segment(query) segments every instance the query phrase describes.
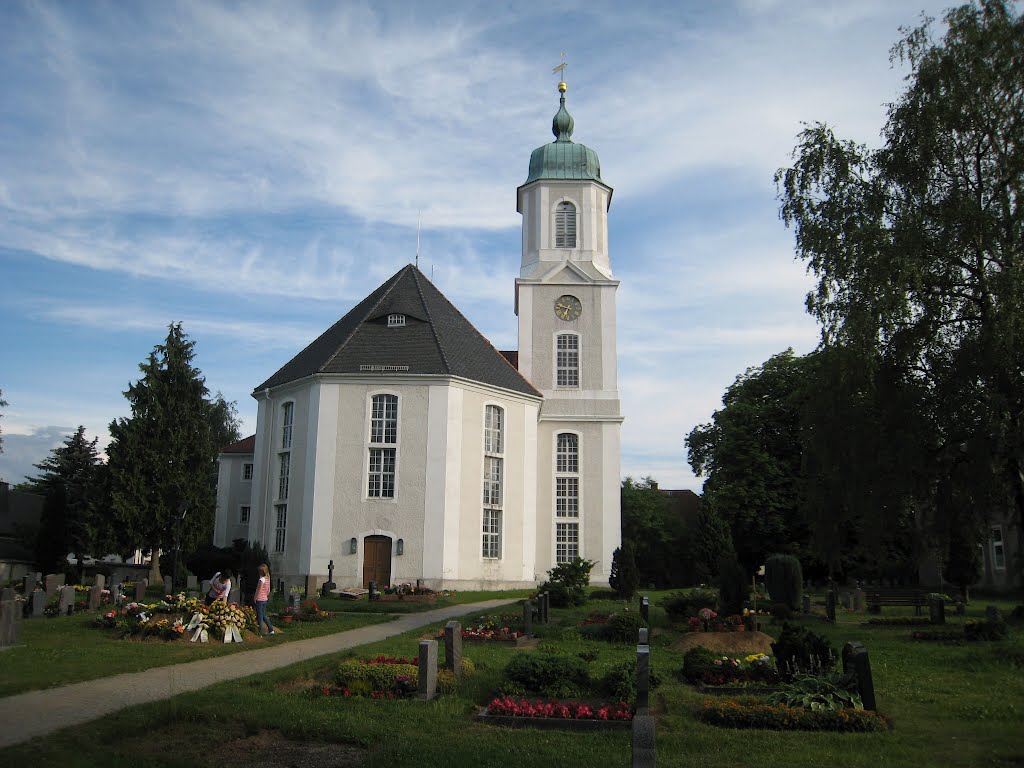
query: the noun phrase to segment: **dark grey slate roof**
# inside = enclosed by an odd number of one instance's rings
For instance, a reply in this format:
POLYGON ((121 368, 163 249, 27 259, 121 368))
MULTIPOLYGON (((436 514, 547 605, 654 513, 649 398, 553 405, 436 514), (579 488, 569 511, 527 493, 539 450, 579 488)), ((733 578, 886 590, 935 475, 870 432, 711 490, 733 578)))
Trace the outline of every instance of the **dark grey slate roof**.
POLYGON ((401 375, 451 375, 534 396, 541 395, 472 325, 416 267, 410 264, 394 275, 257 388, 256 392, 317 374, 359 374, 362 366, 409 366, 401 375), (393 313, 405 314, 405 327, 388 328, 387 317, 393 313))

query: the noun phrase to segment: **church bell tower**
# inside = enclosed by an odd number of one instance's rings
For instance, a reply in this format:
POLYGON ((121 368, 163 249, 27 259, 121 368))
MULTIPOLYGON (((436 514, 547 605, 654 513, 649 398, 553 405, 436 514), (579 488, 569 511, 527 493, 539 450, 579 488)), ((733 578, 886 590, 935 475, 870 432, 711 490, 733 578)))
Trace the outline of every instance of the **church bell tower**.
POLYGON ((519 370, 545 396, 538 426, 537 565, 540 579, 548 568, 579 556, 596 562, 591 575, 593 583, 607 583, 613 550, 620 545, 620 410, 617 386, 616 333, 616 293, 619 282, 613 278, 609 254, 607 217, 613 191, 602 179, 599 158, 593 150, 572 140, 574 122, 566 107, 566 82, 559 82, 560 106, 551 123, 555 140, 532 151, 527 179, 517 192, 517 209, 522 216, 522 258, 520 276, 515 282, 519 338, 519 370))

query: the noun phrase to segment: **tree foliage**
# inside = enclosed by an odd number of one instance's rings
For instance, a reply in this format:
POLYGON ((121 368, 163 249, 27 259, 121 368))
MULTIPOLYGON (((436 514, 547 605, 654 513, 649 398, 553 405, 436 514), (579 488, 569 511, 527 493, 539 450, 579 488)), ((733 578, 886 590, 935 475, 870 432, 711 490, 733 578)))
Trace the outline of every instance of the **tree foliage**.
MULTIPOLYGON (((8 406, 8 402, 3 398, 2 390, 0 390, 0 408, 4 408, 8 406)), ((3 453, 3 443, 2 430, 0 430, 0 453, 3 453)), ((1 419, 3 414, 0 414, 1 419)))
POLYGON ((685 549, 685 522, 673 511, 665 494, 659 489, 656 481, 650 477, 638 480, 628 477, 621 483, 621 513, 622 541, 632 543, 638 570, 639 584, 656 584, 665 586, 683 583, 683 553, 685 549))
MULTIPOLYGON (((948 11, 944 38, 934 41, 930 20, 908 31, 893 50, 893 58, 910 64, 906 90, 890 107, 879 150, 837 138, 823 122, 807 126, 800 136, 792 167, 778 172, 782 219, 795 230, 797 252, 818 280, 807 300, 808 309, 822 324, 822 349, 850 356, 864 379, 851 389, 861 393, 879 443, 895 450, 871 453, 869 442, 856 452, 863 462, 855 470, 867 475, 890 471, 876 487, 893 509, 918 513, 933 543, 947 538, 962 522, 951 517, 953 496, 969 503, 972 530, 978 531, 992 510, 1008 510, 1020 536, 1024 494, 1024 221, 1020 195, 1024 180, 1024 21, 1003 0, 985 0, 948 11), (893 455, 901 444, 911 451, 893 455)), ((856 516, 849 504, 833 523, 836 530, 856 516)), ((817 424, 819 449, 829 433, 827 426, 817 424)), ((879 504, 880 495, 863 500, 863 506, 879 504)), ((847 475, 843 495, 856 485, 847 475)))
POLYGON ((37 558, 42 569, 63 572, 66 554, 75 552, 81 569, 83 556, 101 554, 101 550, 109 545, 109 498, 106 468, 101 459, 97 448, 98 438, 87 440, 84 425, 80 427, 42 461, 34 465, 42 474, 27 479, 20 489, 47 497, 37 548, 37 558))
POLYGON ((158 568, 157 550, 174 551, 180 534, 180 548, 187 552, 211 538, 215 507, 215 462, 223 440, 238 439, 233 404, 226 404, 221 397, 211 403, 202 373, 193 364, 195 346, 178 323, 170 326, 165 342, 157 346, 140 367, 143 376, 124 393, 131 407, 131 417, 115 420, 110 426, 112 440, 108 448, 114 512, 131 545, 151 550, 158 568))

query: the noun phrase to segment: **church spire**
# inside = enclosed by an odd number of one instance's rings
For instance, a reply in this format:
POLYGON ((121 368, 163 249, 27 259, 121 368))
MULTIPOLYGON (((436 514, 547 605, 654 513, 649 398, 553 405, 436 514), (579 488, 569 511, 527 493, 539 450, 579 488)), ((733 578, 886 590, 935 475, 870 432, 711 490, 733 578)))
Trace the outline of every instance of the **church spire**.
POLYGON ((552 124, 552 130, 557 142, 570 142, 574 127, 574 120, 565 107, 566 101, 565 93, 567 89, 567 84, 562 80, 558 85, 558 89, 560 93, 560 107, 553 119, 552 124))

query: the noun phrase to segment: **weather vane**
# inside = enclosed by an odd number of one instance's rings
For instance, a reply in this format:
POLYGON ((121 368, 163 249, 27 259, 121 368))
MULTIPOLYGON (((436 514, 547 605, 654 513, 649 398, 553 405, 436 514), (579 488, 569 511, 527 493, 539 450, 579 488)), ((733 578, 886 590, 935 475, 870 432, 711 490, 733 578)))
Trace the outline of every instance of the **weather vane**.
POLYGON ((561 52, 561 58, 562 60, 560 64, 553 68, 552 73, 559 75, 560 81, 565 79, 563 74, 567 64, 565 61, 565 53, 561 52))

